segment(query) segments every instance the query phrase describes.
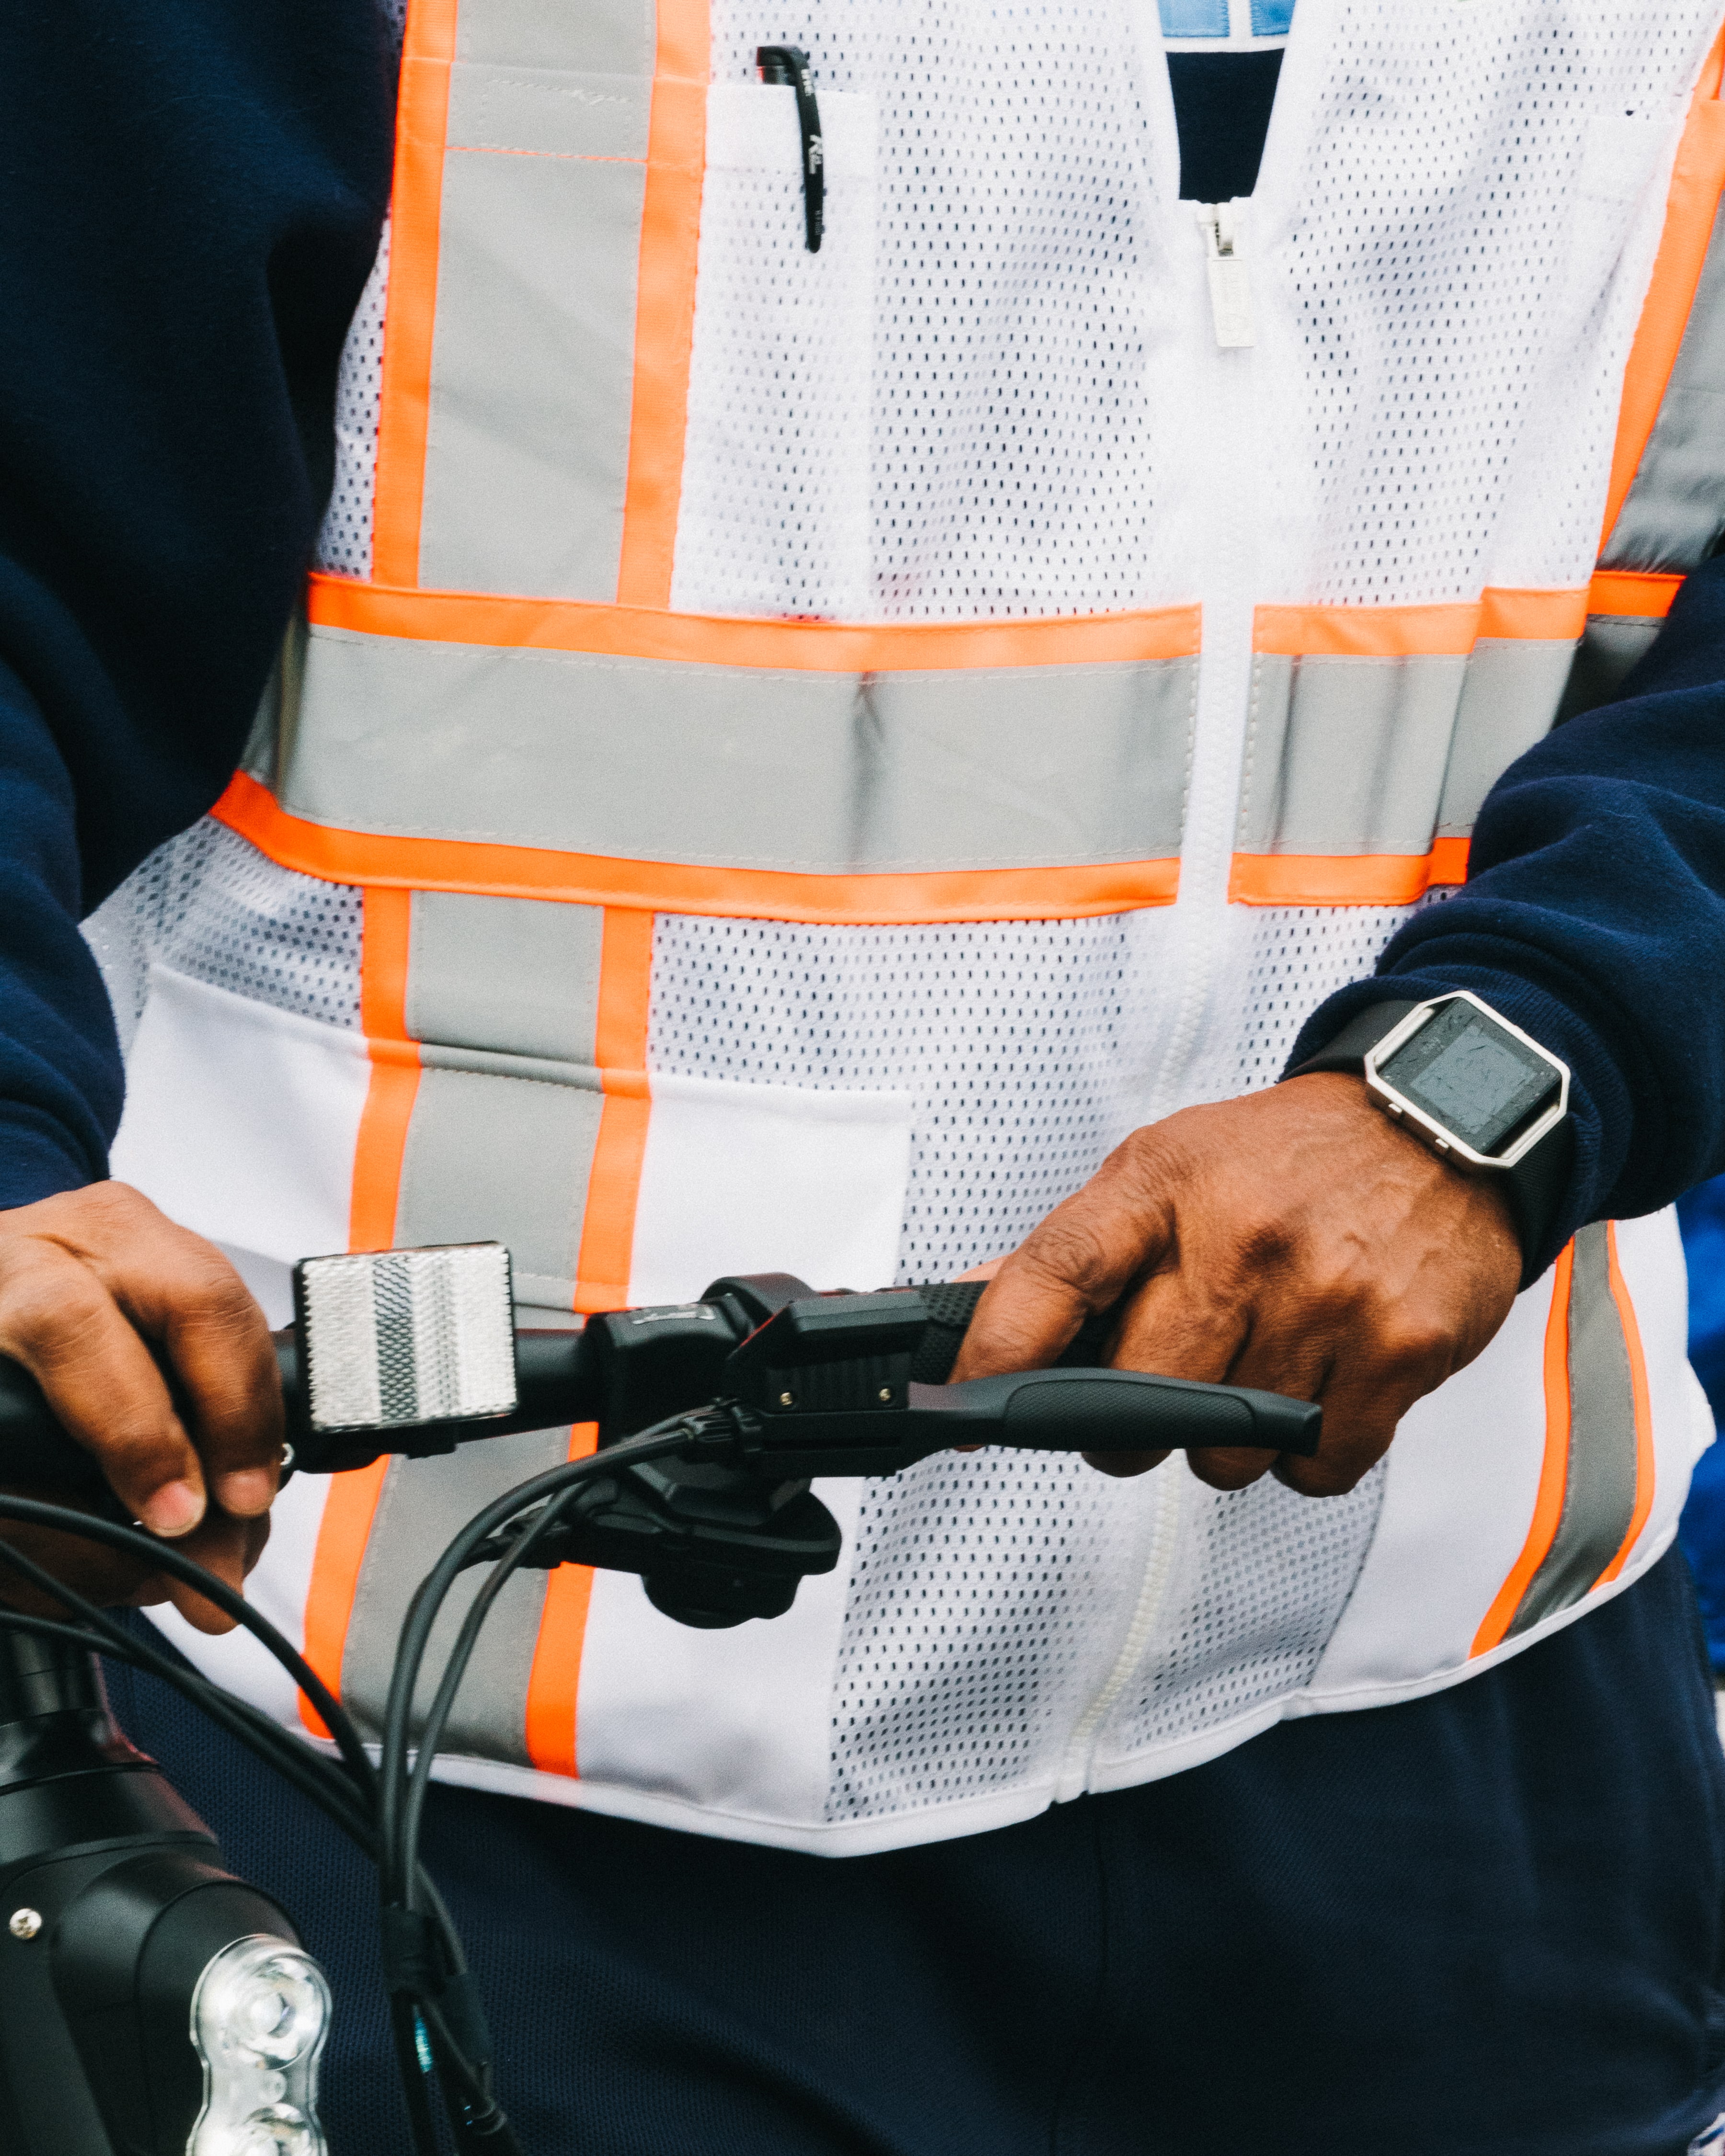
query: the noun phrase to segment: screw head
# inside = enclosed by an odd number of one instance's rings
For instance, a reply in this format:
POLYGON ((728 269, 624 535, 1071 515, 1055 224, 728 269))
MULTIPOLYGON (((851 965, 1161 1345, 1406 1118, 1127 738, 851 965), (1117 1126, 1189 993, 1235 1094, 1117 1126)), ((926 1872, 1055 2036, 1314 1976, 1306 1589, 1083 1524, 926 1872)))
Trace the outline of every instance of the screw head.
POLYGON ((43 1928, 44 1918, 38 1910, 26 1906, 13 1911, 8 1920, 8 1930, 13 1937, 22 1941, 28 1941, 36 1938, 43 1928))
POLYGON ((795 1404, 795 1396, 792 1392, 784 1391, 778 1397, 778 1403, 781 1407, 788 1409, 795 1404))
POLYGON ((878 1397, 881 1402, 890 1404, 893 1397, 891 1387, 883 1387, 879 1391, 878 1397))

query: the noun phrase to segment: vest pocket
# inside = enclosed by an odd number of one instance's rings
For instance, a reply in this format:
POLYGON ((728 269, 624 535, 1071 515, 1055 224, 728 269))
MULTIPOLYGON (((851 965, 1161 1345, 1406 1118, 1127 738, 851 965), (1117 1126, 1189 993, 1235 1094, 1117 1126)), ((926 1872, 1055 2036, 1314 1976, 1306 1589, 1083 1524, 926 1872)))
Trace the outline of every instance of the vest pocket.
POLYGON ((723 84, 710 90, 685 451, 671 602, 678 610, 855 619, 870 614, 870 451, 875 237, 875 107, 872 96, 818 89, 826 162, 825 225, 819 251, 807 249, 795 96, 790 87, 723 84))

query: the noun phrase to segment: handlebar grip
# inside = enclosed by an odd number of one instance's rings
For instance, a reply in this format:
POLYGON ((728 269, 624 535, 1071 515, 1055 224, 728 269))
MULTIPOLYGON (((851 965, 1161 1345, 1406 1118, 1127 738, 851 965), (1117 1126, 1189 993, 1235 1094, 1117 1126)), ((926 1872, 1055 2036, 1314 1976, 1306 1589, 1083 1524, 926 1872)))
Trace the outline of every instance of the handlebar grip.
MULTIPOLYGON (((928 1312, 928 1321, 912 1364, 912 1382, 932 1384, 947 1383, 976 1309, 988 1283, 983 1281, 924 1284, 917 1291, 928 1312)), ((1087 1317, 1055 1366, 1063 1369, 1099 1367, 1103 1363, 1115 1320, 1111 1311, 1087 1317)))
POLYGON ((1085 1378, 1053 1371, 973 1382, 997 1386, 1007 1393, 1002 1417, 1004 1442, 1014 1446, 1106 1452, 1246 1446, 1309 1456, 1318 1450, 1322 1412, 1317 1404, 1243 1388, 1224 1388, 1127 1371, 1098 1369, 1085 1378))
POLYGON ((55 1490, 89 1496, 105 1493, 107 1486, 96 1458, 68 1435, 55 1418, 37 1381, 23 1365, 8 1358, 0 1357, 0 1484, 33 1491, 55 1490))
POLYGON ((1095 1453, 1240 1447, 1310 1455, 1318 1450, 1322 1412, 1317 1404, 1254 1389, 1208 1384, 1156 1374, 1096 1368, 1082 1375, 1055 1370, 1004 1373, 934 1389, 912 1384, 909 1401, 922 1437, 933 1437, 937 1446, 977 1441, 1030 1449, 1095 1453))

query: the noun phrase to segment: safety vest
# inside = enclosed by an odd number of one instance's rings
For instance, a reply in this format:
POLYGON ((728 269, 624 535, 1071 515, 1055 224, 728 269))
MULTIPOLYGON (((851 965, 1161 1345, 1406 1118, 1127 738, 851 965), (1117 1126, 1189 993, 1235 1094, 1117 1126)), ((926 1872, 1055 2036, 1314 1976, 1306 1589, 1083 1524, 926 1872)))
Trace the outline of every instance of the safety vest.
MULTIPOLYGON (((692 1296, 718 1273, 771 1267, 829 1287, 942 1277, 1011 1246, 1137 1125, 1275 1079, 1302 1019, 1466 870, 1469 829, 1489 787, 1558 716, 1607 698, 1725 521, 1716 399, 1725 368, 1720 0, 1502 0, 1491 8, 1301 0, 1255 196, 1217 215, 1178 200, 1176 126, 1154 15, 1142 0, 811 5, 796 33, 813 59, 826 167, 824 244, 807 248, 794 93, 757 80, 754 48, 785 26, 733 0, 531 8, 508 0, 413 0, 405 38, 391 227, 344 359, 337 489, 322 556, 241 769, 208 824, 140 875, 150 968, 115 1169, 230 1250, 266 1294, 305 1253, 498 1237, 536 1319, 692 1296)), ((1707 1417, 1684 1355, 1684 1275, 1665 1217, 1584 1229, 1480 1358, 1407 1416, 1387 1462, 1344 1498, 1208 1490, 1178 1460, 1127 1483, 1045 1456, 942 1457, 888 1481, 817 1486, 845 1530, 845 1558, 782 1620, 714 1633, 675 1626, 622 1573, 521 1575, 498 1601, 452 1727, 448 1778, 718 1834, 841 1853, 977 1830, 1212 1758, 1286 1716, 1399 1701, 1486 1669, 1621 1589, 1667 1547, 1707 1417)), ((494 1493, 593 1440, 567 1429, 289 1487, 254 1592, 362 1717, 376 1722, 406 1600, 448 1534, 494 1493)), ((235 1645, 175 1630, 188 1653, 295 1722, 296 1704, 235 1645)))

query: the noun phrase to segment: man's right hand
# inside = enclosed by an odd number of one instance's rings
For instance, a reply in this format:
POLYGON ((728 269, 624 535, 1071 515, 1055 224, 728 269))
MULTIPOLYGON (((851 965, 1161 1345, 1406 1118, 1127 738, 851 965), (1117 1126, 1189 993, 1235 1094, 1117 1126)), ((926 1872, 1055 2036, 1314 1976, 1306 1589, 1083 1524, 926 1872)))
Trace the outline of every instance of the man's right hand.
MULTIPOLYGON (((133 1188, 110 1181, 0 1214, 0 1350, 29 1368, 65 1430, 98 1459, 116 1495, 144 1527, 239 1589, 266 1542, 282 1452, 283 1415, 277 1365, 264 1316, 231 1265, 213 1245, 170 1221, 133 1188), (184 1409, 177 1409, 162 1369, 171 1371, 184 1409)), ((94 1601, 140 1606, 168 1600, 202 1631, 226 1632, 233 1622, 193 1591, 126 1554, 65 1535, 3 1522, 5 1537, 94 1601)), ((0 1568, 0 1599, 54 1615, 62 1613, 0 1568)), ((50 1491, 23 1493, 76 1503, 50 1491)))

